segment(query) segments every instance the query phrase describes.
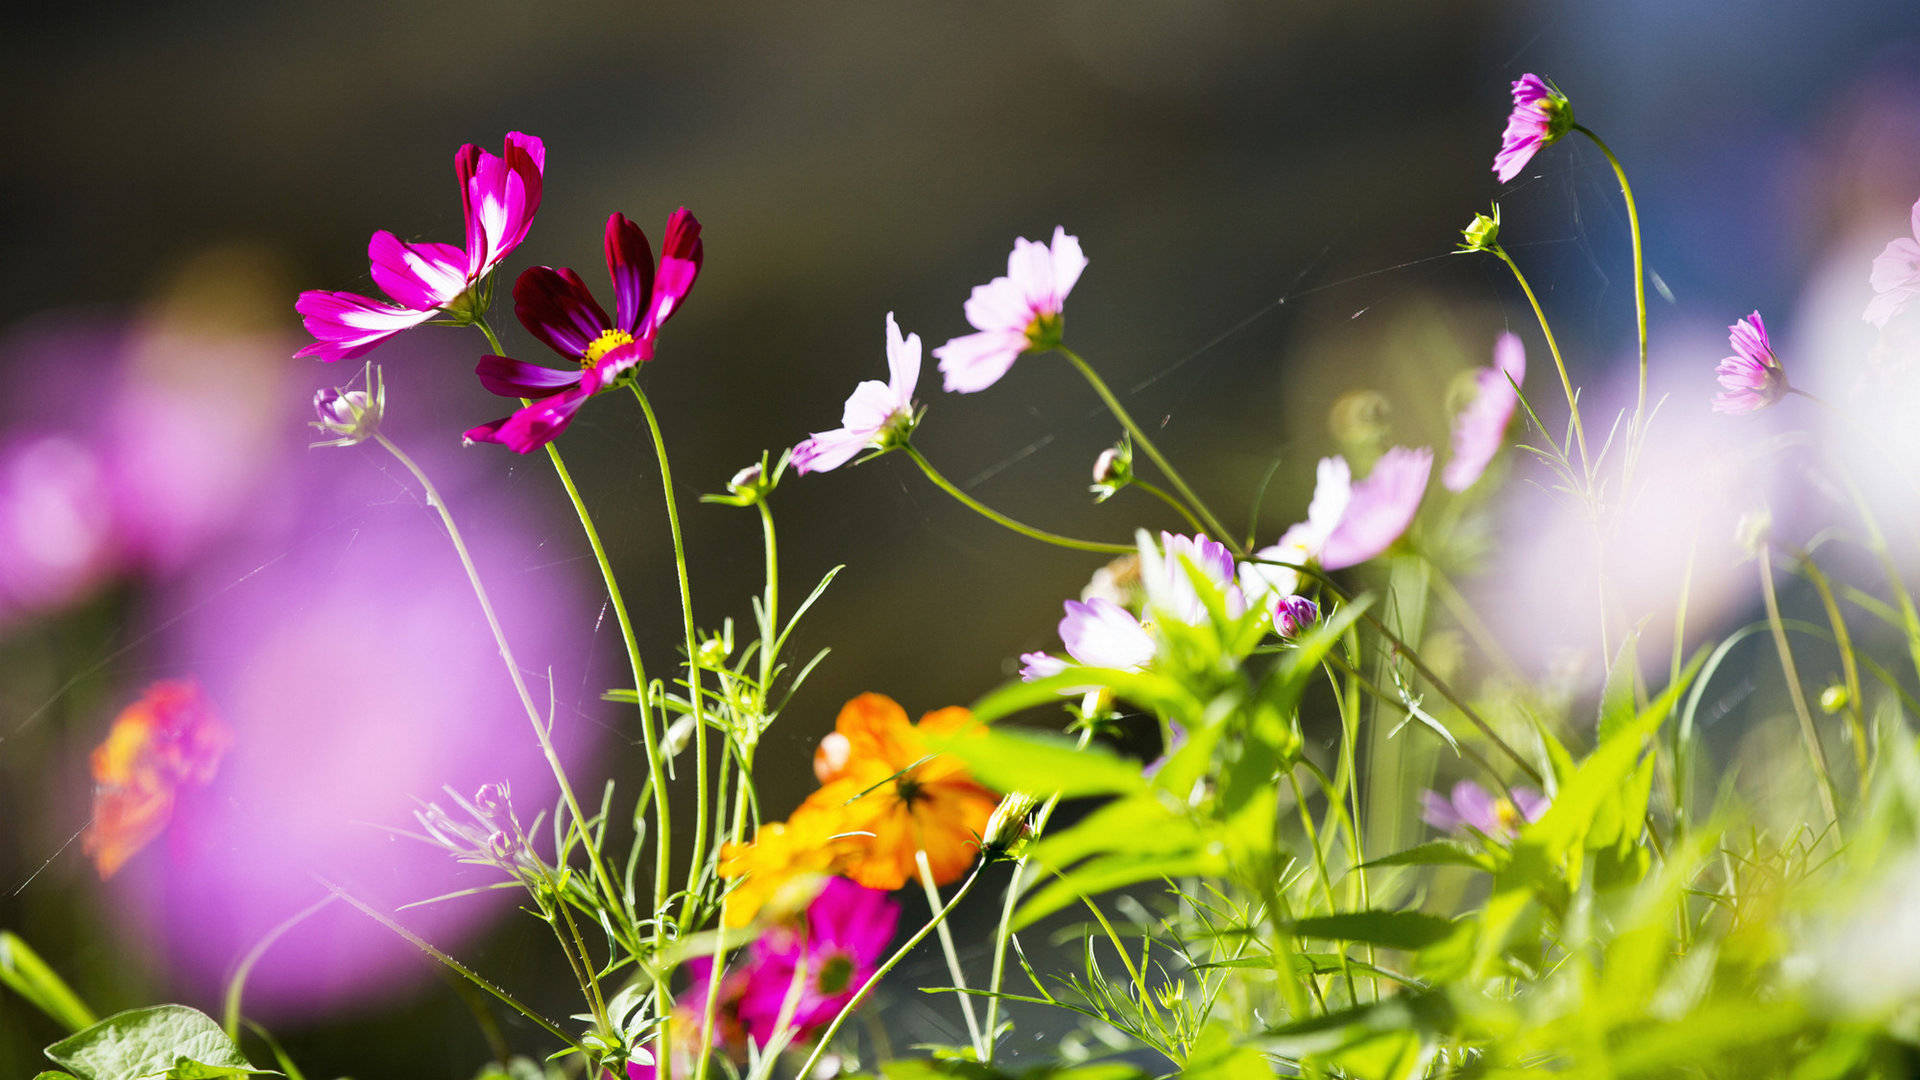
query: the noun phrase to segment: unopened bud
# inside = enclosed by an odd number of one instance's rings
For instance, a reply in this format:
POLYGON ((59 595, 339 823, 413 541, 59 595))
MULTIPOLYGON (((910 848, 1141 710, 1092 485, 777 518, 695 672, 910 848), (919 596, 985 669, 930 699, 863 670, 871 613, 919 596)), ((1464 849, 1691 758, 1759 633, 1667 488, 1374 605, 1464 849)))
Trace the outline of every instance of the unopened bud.
POLYGON ((1119 443, 1102 451, 1095 461, 1092 472, 1093 482, 1089 490, 1094 494, 1097 502, 1103 502, 1134 481, 1131 440, 1123 438, 1119 443))
POLYGON ((1319 610, 1315 601, 1303 596, 1291 595, 1276 600, 1272 613, 1275 632, 1283 638, 1292 638, 1309 628, 1319 619, 1319 610))
POLYGON ((1464 252, 1491 251, 1497 249, 1500 220, 1499 206, 1495 203, 1490 214, 1477 214, 1462 231, 1462 241, 1457 251, 1464 252))
POLYGON ((1758 555, 1769 539, 1771 531, 1772 521, 1770 510, 1763 507, 1748 512, 1741 517, 1736 525, 1735 536, 1736 543, 1750 556, 1758 555))
POLYGON ((1017 858, 1031 837, 1031 833, 1028 817, 1038 802, 1037 798, 1029 793, 1016 791, 1005 794, 988 820, 982 839, 982 852, 988 858, 1017 858))
POLYGON ((380 369, 369 362, 363 370, 364 387, 359 389, 333 387, 320 389, 314 396, 314 406, 318 419, 310 425, 324 434, 332 434, 335 438, 315 442, 313 446, 349 446, 365 441, 377 434, 384 412, 384 384, 380 369))
POLYGON ((1820 695, 1819 703, 1822 710, 1829 715, 1837 713, 1848 707, 1850 700, 1850 695, 1846 687, 1842 685, 1836 684, 1827 687, 1820 695))

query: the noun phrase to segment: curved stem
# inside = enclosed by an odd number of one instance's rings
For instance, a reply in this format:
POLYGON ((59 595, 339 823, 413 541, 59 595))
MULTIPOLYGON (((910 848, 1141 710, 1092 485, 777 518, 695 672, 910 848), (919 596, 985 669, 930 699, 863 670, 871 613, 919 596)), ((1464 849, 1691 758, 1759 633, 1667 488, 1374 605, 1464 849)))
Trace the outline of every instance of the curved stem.
POLYGON ((978 879, 985 863, 978 863, 960 887, 940 910, 904 944, 886 959, 862 987, 843 1006, 820 1036, 814 1048, 802 1065, 793 1075, 799 1077, 811 1077, 820 1058, 848 1017, 868 997, 884 976, 900 963, 908 953, 952 913, 968 894, 978 879))
MULTIPOLYGON (((682 619, 687 659, 688 697, 693 718, 696 791, 694 846, 689 865, 686 888, 690 898, 695 891, 704 868, 708 805, 708 742, 703 713, 703 693, 685 547, 673 490, 671 471, 662 432, 648 398, 636 381, 628 383, 645 417, 658 460, 682 606, 682 619)), ((683 907, 682 922, 690 917, 696 906, 690 902, 683 907)))
POLYGON ((376 433, 373 438, 404 467, 422 487, 429 505, 436 510, 461 562, 516 692, 526 712, 540 748, 556 780, 571 817, 572 828, 587 857, 610 910, 619 910, 619 893, 608 876, 597 847, 588 831, 585 817, 551 740, 549 731, 527 687, 486 589, 459 529, 441 495, 428 477, 408 455, 382 434, 376 433))
POLYGON ((1567 400, 1584 470, 1590 478, 1592 470, 1584 428, 1577 400, 1562 355, 1543 309, 1529 283, 1512 258, 1501 248, 1496 246, 1488 249, 1509 268, 1529 301, 1549 346, 1567 400))
MULTIPOLYGON (((1175 510, 1198 533, 1204 534, 1208 531, 1205 527, 1187 507, 1163 489, 1144 480, 1135 479, 1131 485, 1140 489, 1157 498, 1175 510)), ((1231 543, 1230 539, 1225 542, 1231 543)))
POLYGON ((1632 247, 1638 336, 1638 379, 1635 412, 1636 425, 1644 416, 1648 369, 1648 314, 1641 228, 1633 191, 1620 162, 1604 141, 1590 129, 1576 123, 1572 128, 1588 138, 1601 152, 1612 168, 1620 186, 1629 221, 1632 247))
POLYGON ((1110 411, 1180 494, 1207 525, 1212 536, 1235 549, 1241 555, 1237 539, 1207 507, 1131 416, 1106 384, 1085 360, 1064 346, 1055 346, 1055 350, 1067 359, 1077 369, 1110 411))
POLYGON ((1835 788, 1823 748, 1806 702, 1778 606, 1768 548, 1762 544, 1757 555, 1763 596, 1769 625, 1793 706, 1799 722, 1802 739, 1818 781, 1820 798, 1838 840, 1840 825, 1835 788))
POLYGON ((993 522, 1031 539, 1067 549, 1108 554, 1127 554, 1135 551, 1134 546, 1081 540, 1029 526, 1008 517, 980 503, 946 478, 913 445, 909 444, 901 448, 921 469, 933 483, 965 506, 993 522))
MULTIPOLYGON (((937 926, 939 940, 950 975, 959 994, 963 1016, 977 1060, 984 1057, 984 1044, 981 1031, 950 928, 942 919, 937 926)), ((916 850, 915 855, 919 879, 932 911, 941 908, 941 898, 924 850, 916 850)))

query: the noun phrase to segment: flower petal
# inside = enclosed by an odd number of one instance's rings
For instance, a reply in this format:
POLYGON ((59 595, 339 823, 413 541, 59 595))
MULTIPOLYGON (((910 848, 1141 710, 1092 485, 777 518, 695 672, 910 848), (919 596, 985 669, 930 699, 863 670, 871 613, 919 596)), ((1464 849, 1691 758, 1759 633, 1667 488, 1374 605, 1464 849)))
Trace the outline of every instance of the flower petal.
POLYGON ((512 359, 504 356, 490 355, 481 358, 476 368, 476 374, 484 387, 490 392, 500 396, 523 398, 541 398, 580 383, 583 373, 578 369, 556 369, 512 359))
POLYGON ((1003 377, 1029 344, 1021 330, 985 330, 953 339, 933 351, 944 379, 944 388, 947 392, 970 393, 986 389, 1003 377))
POLYGON ((396 307, 355 293, 312 290, 301 293, 295 306, 306 328, 317 340, 296 353, 296 357, 314 357, 329 361, 354 358, 364 354, 392 335, 427 321, 435 315, 433 310, 419 311, 396 307))
POLYGON ((521 273, 514 286, 515 314, 527 330, 562 356, 578 361, 585 356, 591 344, 612 325, 580 277, 571 269, 534 266, 521 273))
POLYGON ((1432 451, 1424 448, 1416 450, 1396 446, 1383 454, 1366 480, 1353 484, 1352 495, 1340 521, 1321 548, 1320 560, 1325 569, 1336 570, 1360 564, 1384 552, 1410 525, 1422 500, 1432 465, 1432 451))
POLYGON ((684 207, 680 207, 670 217, 664 233, 660 263, 648 312, 640 331, 642 336, 651 336, 674 314, 695 283, 703 263, 704 251, 700 222, 684 207))
POLYGON ((654 255, 642 228, 617 211, 607 221, 603 243, 607 265, 613 282, 616 300, 615 327, 638 335, 642 314, 647 308, 653 287, 654 255))

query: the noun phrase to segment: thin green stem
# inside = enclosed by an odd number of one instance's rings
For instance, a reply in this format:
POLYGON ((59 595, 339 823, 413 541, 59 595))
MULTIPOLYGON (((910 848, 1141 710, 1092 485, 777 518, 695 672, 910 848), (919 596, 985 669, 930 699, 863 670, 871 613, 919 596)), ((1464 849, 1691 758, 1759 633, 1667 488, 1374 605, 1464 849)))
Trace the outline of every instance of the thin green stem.
MULTIPOLYGON (((1172 508, 1198 533, 1204 534, 1208 531, 1191 510, 1167 491, 1147 481, 1136 479, 1130 485, 1140 489, 1155 497, 1172 508)), ((1231 538, 1225 542, 1232 543, 1231 538)))
POLYGON ((1568 404, 1584 471, 1591 478, 1592 466, 1577 398, 1574 392, 1563 357, 1544 311, 1529 283, 1515 262, 1502 248, 1496 246, 1487 249, 1509 267, 1529 302, 1541 327, 1555 364, 1568 404))
POLYGON ((1635 415, 1636 425, 1643 423, 1648 375, 1648 310, 1646 296, 1643 244, 1640 221, 1632 188, 1619 159, 1598 135, 1583 125, 1575 124, 1572 128, 1586 136, 1601 152, 1612 168, 1620 186, 1629 221, 1632 247, 1638 339, 1638 376, 1635 415))
POLYGON ((761 706, 763 710, 771 694, 771 683, 777 662, 776 643, 779 632, 779 590, 777 544, 775 524, 770 510, 763 498, 756 506, 762 522, 765 556, 765 602, 766 636, 761 645, 759 660, 761 706))
POLYGON ((1131 545, 1080 540, 1044 530, 1019 522, 986 506, 955 485, 942 474, 913 445, 907 444, 901 448, 920 468, 930 481, 965 506, 991 521, 1028 538, 1062 548, 1107 554, 1129 554, 1137 550, 1131 545))
POLYGON ((824 1052, 846 1020, 864 1001, 885 976, 958 907, 978 880, 984 862, 978 864, 943 907, 935 913, 930 920, 879 966, 868 980, 843 1006, 820 1036, 813 1050, 794 1075, 798 1077, 810 1077, 824 1052))
POLYGON ((1825 754, 1807 704, 1781 617, 1774 585, 1770 557, 1767 547, 1762 544, 1757 557, 1762 589, 1768 620, 1791 700, 1800 725, 1801 736, 1818 781, 1820 800, 1831 822, 1837 839, 1841 831, 1834 784, 1825 754))
MULTIPOLYGON (((649 429, 658 461, 681 601, 683 627, 687 660, 688 697, 693 718, 696 792, 694 846, 688 869, 687 890, 691 897, 704 870, 707 824, 709 771, 707 738, 697 641, 684 540, 673 489, 671 470, 661 428, 648 398, 636 381, 628 383, 642 411, 649 429)), ((688 903, 682 911, 683 922, 691 917, 695 905, 688 903)))
POLYGON ((442 496, 427 476, 407 454, 382 434, 376 433, 373 438, 406 469, 420 485, 430 506, 436 510, 464 569, 513 685, 533 729, 539 746, 556 780, 571 817, 570 824, 587 857, 610 910, 619 910, 620 894, 608 875, 570 782, 551 739, 549 730, 526 684, 489 596, 460 530, 442 496))
POLYGON ((1065 357, 1080 373, 1114 416, 1118 419, 1141 448, 1208 527, 1206 531, 1222 542, 1238 548, 1238 540, 1207 507, 1127 411, 1107 385, 1084 359, 1064 346, 1055 346, 1055 350, 1065 357))
POLYGON ((1833 633, 1840 661, 1847 698, 1844 709, 1848 722, 1857 774, 1855 783, 1861 796, 1866 795, 1870 774, 1867 735, 1862 708, 1859 674, 1851 636, 1828 578, 1807 551, 1795 551, 1801 573, 1811 581, 1819 595, 1833 633))
MULTIPOLYGON (((971 996, 953 939, 950 926, 943 920, 935 927, 950 976, 958 993, 964 1019, 977 1060, 983 1058, 985 1053, 981 1029, 973 1007, 971 996)), ((941 909, 942 901, 924 850, 917 850, 915 854, 919 880, 927 898, 930 911, 941 909)))

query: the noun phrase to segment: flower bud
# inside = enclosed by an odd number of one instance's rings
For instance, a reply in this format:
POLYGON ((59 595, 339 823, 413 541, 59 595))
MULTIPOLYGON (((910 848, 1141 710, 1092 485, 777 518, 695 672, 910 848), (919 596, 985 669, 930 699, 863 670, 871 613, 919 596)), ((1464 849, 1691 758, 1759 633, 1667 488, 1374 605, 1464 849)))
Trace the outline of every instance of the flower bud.
POLYGON ((337 437, 317 442, 313 446, 346 446, 358 444, 376 435, 384 412, 384 384, 380 369, 369 363, 363 368, 364 390, 337 387, 323 388, 315 393, 314 406, 318 419, 310 425, 319 431, 337 437))
POLYGON ((501 781, 484 784, 477 790, 473 800, 475 807, 488 817, 497 817, 510 811, 510 795, 507 782, 501 781))
POLYGON ((1031 837, 1028 816, 1039 801, 1034 795, 1025 792, 1015 791, 1005 794, 989 819, 982 837, 982 851, 986 858, 1017 858, 1031 837))
POLYGON ((1276 601, 1272 613, 1275 631, 1284 639, 1296 636, 1312 626, 1319 619, 1319 610, 1315 601, 1303 596, 1292 595, 1282 597, 1276 601))
POLYGON ((1820 696, 1819 703, 1823 712, 1830 715, 1837 713, 1848 707, 1850 700, 1850 695, 1846 687, 1838 684, 1833 684, 1824 689, 1820 696))
POLYGON ((1094 463, 1092 474, 1093 482, 1089 489, 1095 496, 1096 502, 1103 502, 1134 481, 1131 440, 1123 437, 1119 443, 1102 451, 1094 463))
POLYGON ((1498 249, 1498 236, 1500 221, 1499 205, 1494 204, 1490 214, 1476 214, 1470 223, 1462 231, 1462 241, 1457 251, 1462 252, 1491 251, 1498 249))
POLYGON ((1735 542, 1750 556, 1757 556, 1769 540, 1772 524, 1770 509, 1763 507, 1743 514, 1736 525, 1735 534, 1735 542))
POLYGON ((726 493, 702 496, 702 502, 716 503, 745 508, 754 506, 764 501, 777 485, 788 462, 785 455, 769 469, 768 456, 763 453, 760 460, 739 470, 728 479, 726 493))

